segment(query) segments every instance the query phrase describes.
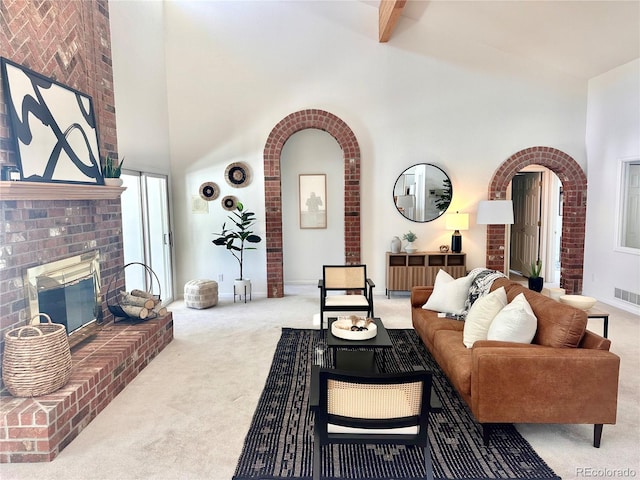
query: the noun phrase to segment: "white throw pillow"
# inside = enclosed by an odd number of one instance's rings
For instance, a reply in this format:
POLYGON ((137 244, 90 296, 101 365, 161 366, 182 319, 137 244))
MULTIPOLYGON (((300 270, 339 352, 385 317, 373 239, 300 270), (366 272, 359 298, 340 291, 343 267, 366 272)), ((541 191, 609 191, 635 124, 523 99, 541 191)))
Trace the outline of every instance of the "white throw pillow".
POLYGON ((459 315, 463 313, 465 309, 465 302, 469 293, 469 289, 474 277, 469 275, 461 278, 455 279, 444 270, 440 270, 435 278, 434 288, 432 293, 423 307, 425 309, 441 312, 459 315))
POLYGON ((486 295, 478 298, 471 307, 466 317, 463 332, 463 343, 467 348, 471 348, 476 340, 486 340, 490 325, 497 315, 508 303, 506 292, 503 286, 486 295))
POLYGON ((494 340, 523 343, 531 343, 535 335, 537 328, 537 319, 532 310, 523 293, 521 293, 514 298, 510 303, 499 312, 491 323, 487 335, 487 340, 494 340))

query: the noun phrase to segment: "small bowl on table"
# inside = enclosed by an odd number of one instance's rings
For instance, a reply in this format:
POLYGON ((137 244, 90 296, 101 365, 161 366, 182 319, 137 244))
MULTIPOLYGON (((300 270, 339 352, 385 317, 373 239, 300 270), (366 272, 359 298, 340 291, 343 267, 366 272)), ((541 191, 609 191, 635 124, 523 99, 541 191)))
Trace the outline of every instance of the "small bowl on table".
POLYGON ((583 310, 588 310, 594 306, 597 300, 592 297, 580 295, 561 295, 559 298, 560 302, 574 307, 583 310))

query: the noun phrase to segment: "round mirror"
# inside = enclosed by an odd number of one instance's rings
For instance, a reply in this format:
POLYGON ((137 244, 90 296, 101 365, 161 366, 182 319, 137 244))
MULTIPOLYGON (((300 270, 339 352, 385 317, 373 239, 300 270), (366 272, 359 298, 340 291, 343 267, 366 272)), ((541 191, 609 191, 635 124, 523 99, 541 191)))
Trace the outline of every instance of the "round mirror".
POLYGON ((450 179, 444 171, 435 165, 422 163, 413 166, 405 170, 398 178, 395 183, 393 192, 394 202, 397 209, 405 218, 415 222, 428 222, 434 220, 444 214, 450 204, 453 192, 450 179))

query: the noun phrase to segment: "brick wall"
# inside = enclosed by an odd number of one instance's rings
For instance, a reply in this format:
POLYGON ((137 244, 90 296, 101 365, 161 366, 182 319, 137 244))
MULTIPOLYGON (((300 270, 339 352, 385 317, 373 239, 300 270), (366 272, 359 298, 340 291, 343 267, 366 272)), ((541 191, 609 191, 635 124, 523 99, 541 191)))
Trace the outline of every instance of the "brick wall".
MULTIPOLYGON (((96 113, 101 154, 116 153, 117 148, 108 9, 107 0, 87 0, 76 2, 3 0, 0 9, 0 55, 91 96, 96 113)), ((121 210, 120 200, 61 200, 49 201, 0 200, 0 338, 4 338, 4 332, 28 319, 29 313, 25 299, 22 278, 25 268, 74 255, 81 251, 100 249, 103 294, 111 278, 123 265, 121 210)), ((0 85, 0 164, 17 164, 4 94, 0 85)), ((111 318, 110 313, 104 309, 106 322, 111 318)))

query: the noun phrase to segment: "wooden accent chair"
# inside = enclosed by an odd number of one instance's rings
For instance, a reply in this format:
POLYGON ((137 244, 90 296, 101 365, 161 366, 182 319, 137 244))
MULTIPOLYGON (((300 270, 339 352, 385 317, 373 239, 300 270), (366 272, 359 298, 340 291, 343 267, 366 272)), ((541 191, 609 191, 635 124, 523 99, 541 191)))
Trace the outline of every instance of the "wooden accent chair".
POLYGON ((374 317, 373 290, 375 285, 371 279, 367 278, 366 265, 323 265, 323 278, 317 283, 320 290, 320 329, 323 330, 324 312, 353 311, 366 312, 368 317, 374 317))
POLYGON ((399 373, 368 374, 364 373, 323 368, 319 369, 319 405, 315 414, 313 464, 313 480, 319 480, 321 476, 321 448, 329 444, 387 444, 410 445, 422 447, 424 452, 425 479, 433 480, 433 473, 428 434, 428 421, 432 381, 432 374, 423 370, 399 373))

